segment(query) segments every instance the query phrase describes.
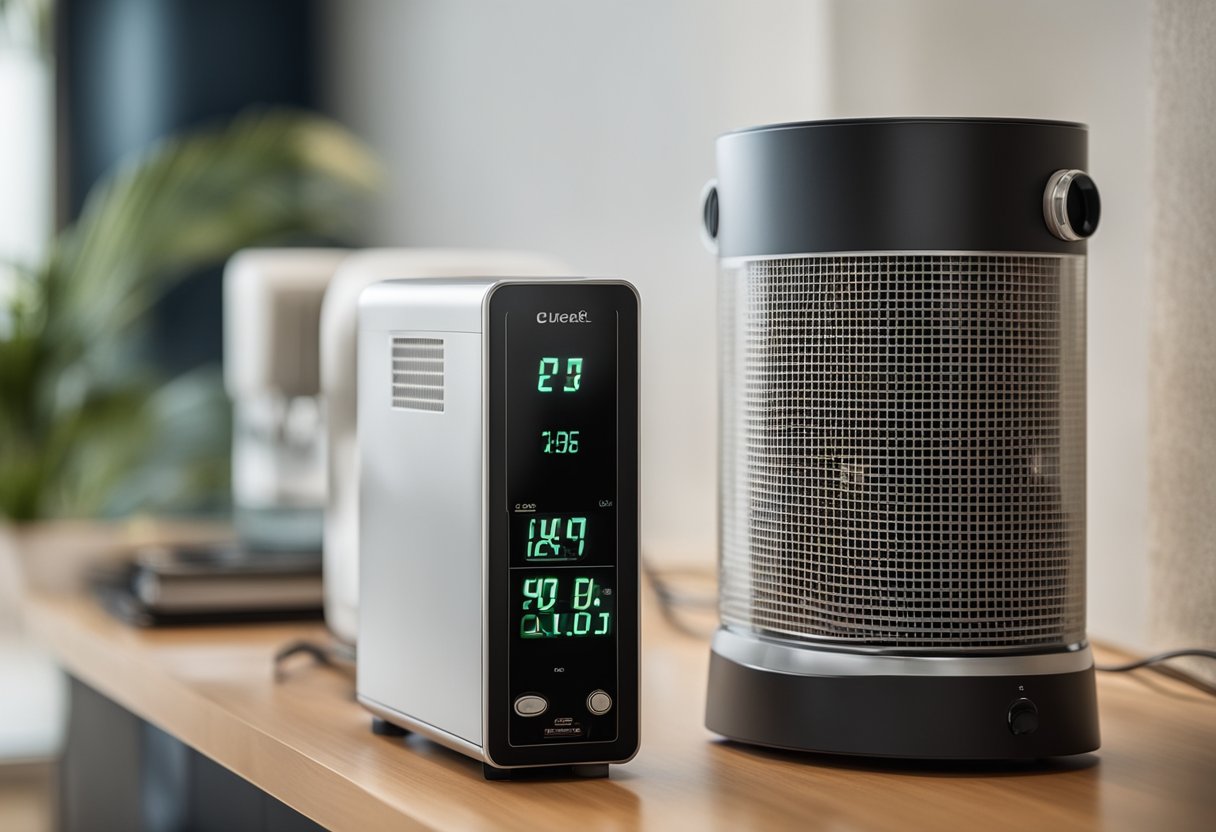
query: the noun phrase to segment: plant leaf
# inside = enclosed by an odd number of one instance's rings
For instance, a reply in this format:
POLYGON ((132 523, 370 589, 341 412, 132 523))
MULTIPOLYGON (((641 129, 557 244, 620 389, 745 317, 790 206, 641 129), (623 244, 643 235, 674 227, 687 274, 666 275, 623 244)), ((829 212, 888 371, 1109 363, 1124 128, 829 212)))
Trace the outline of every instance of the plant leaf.
POLYGON ((79 219, 53 242, 47 263, 22 278, 17 291, 0 298, 0 515, 22 521, 52 514, 84 515, 104 511, 125 512, 156 500, 166 503, 221 491, 226 483, 229 413, 216 378, 190 377, 159 387, 149 368, 134 363, 131 345, 141 318, 163 292, 184 274, 226 259, 241 248, 303 238, 336 239, 351 230, 351 205, 377 183, 380 170, 364 146, 336 123, 306 112, 276 110, 243 114, 230 123, 170 138, 121 165, 92 189, 79 219), (191 407, 170 406, 185 399, 191 407))
POLYGON ((66 307, 62 317, 89 339, 119 332, 142 314, 174 278, 199 267, 219 262, 241 248, 305 235, 335 237, 351 230, 349 207, 352 197, 371 191, 379 172, 367 151, 346 131, 318 116, 286 110, 239 116, 227 129, 206 131, 164 141, 145 156, 123 166, 89 196, 79 222, 54 245, 51 274, 66 307))

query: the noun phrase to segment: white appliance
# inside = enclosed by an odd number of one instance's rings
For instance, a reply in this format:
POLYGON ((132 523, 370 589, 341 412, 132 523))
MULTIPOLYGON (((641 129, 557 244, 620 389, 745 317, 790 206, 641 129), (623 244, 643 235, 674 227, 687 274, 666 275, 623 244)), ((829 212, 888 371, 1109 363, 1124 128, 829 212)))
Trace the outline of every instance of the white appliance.
POLYGON ((232 478, 235 525, 243 546, 252 550, 290 550, 319 552, 322 540, 321 524, 325 501, 324 415, 319 400, 319 327, 322 301, 328 284, 348 252, 340 249, 306 248, 269 248, 241 250, 227 262, 224 277, 224 371, 226 388, 234 404, 232 478))

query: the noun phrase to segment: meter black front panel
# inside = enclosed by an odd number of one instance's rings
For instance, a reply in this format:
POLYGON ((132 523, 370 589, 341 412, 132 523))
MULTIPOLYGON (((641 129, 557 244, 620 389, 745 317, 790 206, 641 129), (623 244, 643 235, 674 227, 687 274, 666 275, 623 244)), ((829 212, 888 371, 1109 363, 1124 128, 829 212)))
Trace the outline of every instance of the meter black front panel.
POLYGON ((488 329, 488 466, 489 494, 487 753, 500 766, 552 765, 629 759, 637 747, 638 630, 637 567, 637 299, 631 288, 619 283, 503 284, 490 297, 488 329))

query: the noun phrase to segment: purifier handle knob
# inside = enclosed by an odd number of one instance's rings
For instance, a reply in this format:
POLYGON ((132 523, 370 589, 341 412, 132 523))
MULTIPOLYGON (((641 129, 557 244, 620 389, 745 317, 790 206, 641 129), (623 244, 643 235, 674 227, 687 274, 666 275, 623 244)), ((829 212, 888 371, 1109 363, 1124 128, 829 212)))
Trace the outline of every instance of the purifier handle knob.
POLYGON ((702 215, 701 236, 703 245, 714 255, 718 255, 719 209, 719 203, 716 179, 711 179, 703 186, 701 197, 702 215))
POLYGON ((1049 179, 1043 195, 1043 214, 1048 228, 1054 236, 1066 241, 1078 241, 1089 237, 1095 232, 1100 218, 1101 207, 1098 189, 1090 176, 1081 170, 1057 170, 1049 179))

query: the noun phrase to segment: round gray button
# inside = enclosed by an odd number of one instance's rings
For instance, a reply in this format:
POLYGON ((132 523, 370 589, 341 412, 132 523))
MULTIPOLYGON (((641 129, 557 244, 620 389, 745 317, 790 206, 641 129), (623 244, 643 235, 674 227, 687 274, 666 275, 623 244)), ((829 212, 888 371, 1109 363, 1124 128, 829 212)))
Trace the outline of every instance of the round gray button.
POLYGON ((612 697, 602 690, 596 690, 589 695, 587 699, 587 707, 590 712, 596 715, 601 715, 607 713, 612 707, 612 697))
POLYGON ((514 709, 517 714, 524 717, 528 717, 540 715, 547 710, 548 704, 546 699, 537 695, 523 695, 516 699, 514 705, 514 709))

